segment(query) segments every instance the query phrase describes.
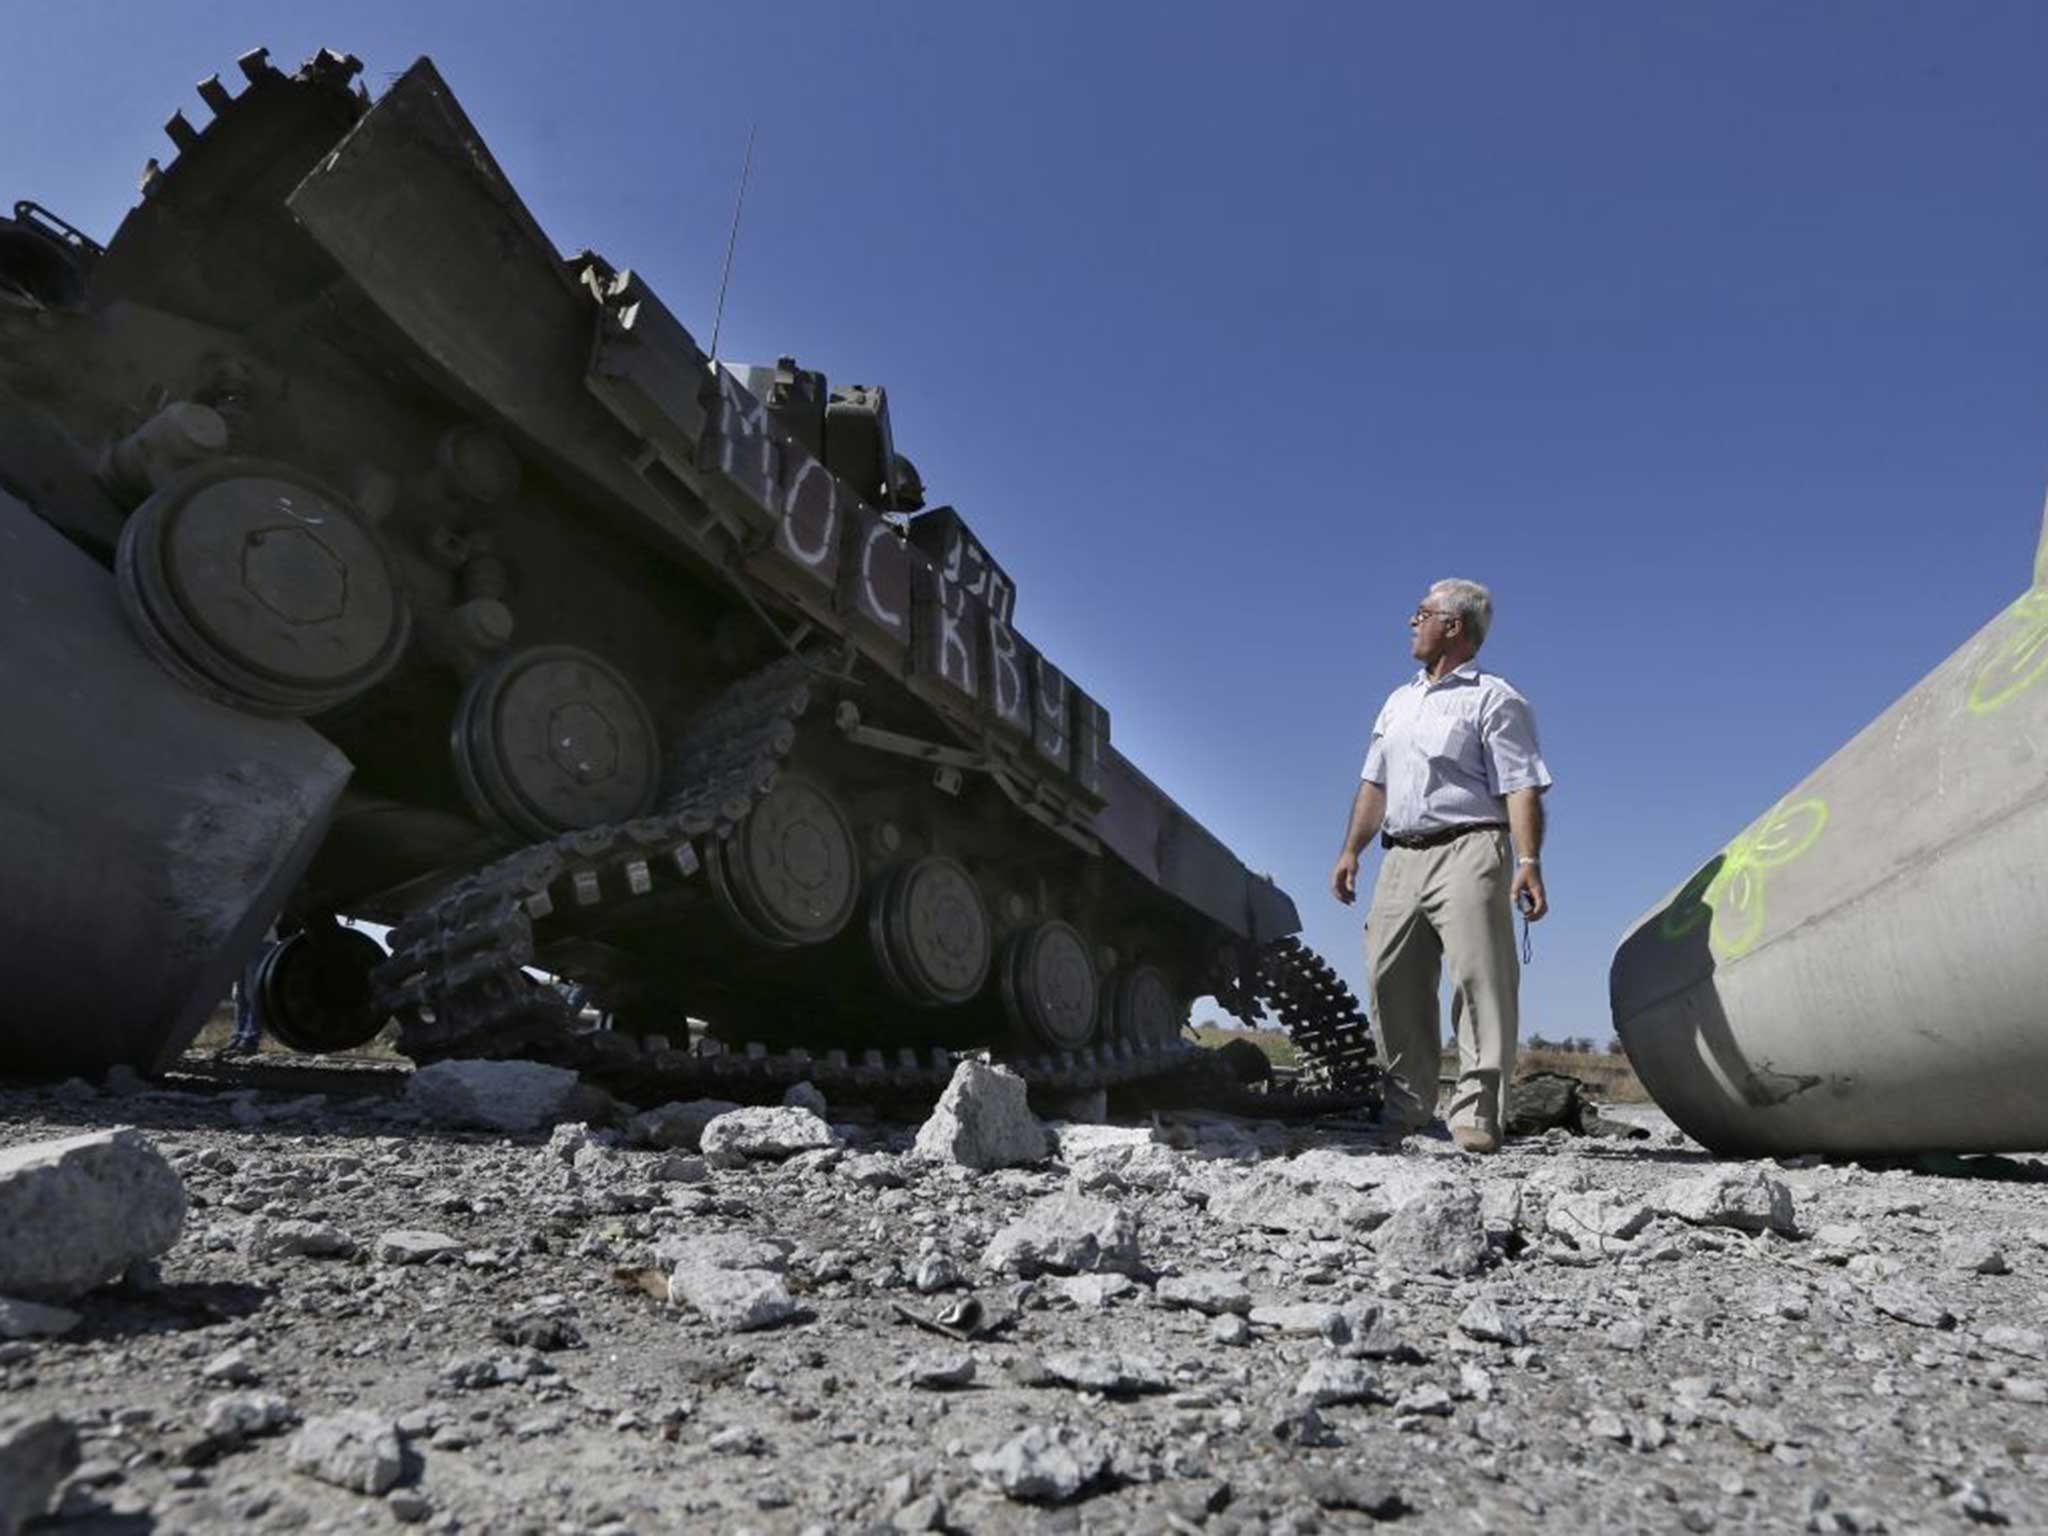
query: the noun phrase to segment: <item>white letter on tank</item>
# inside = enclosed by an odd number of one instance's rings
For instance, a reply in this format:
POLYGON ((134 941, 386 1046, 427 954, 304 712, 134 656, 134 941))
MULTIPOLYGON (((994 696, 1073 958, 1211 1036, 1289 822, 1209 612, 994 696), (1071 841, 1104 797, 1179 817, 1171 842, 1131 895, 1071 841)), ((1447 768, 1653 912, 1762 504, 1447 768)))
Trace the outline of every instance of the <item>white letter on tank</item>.
POLYGON ((837 499, 833 494, 829 474, 817 460, 806 458, 785 499, 785 514, 782 524, 783 541, 791 553, 808 566, 815 568, 823 564, 831 553, 837 518, 837 499), (804 486, 814 471, 826 477, 825 502, 821 529, 815 550, 806 548, 798 541, 795 523, 798 501, 804 486))
POLYGON ((903 615, 886 607, 880 599, 872 578, 872 554, 879 539, 894 536, 889 526, 878 522, 871 528, 863 545, 860 568, 864 596, 875 618, 881 623, 892 628, 898 628, 903 622, 903 615))
POLYGON ((1017 665, 1017 651, 1013 632, 996 614, 990 613, 988 626, 995 693, 995 710, 1000 717, 1015 722, 1021 714, 1028 720, 1028 713, 1022 709, 1023 679, 1017 665))

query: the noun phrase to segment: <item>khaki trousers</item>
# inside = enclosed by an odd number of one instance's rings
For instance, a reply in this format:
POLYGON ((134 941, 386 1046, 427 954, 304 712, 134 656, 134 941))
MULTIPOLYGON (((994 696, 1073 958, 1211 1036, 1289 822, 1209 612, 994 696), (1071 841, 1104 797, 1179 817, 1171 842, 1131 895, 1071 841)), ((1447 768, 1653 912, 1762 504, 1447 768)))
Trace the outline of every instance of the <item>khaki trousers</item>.
POLYGON ((1450 1124, 1501 1130, 1504 1087, 1511 1081, 1517 1041, 1519 972, 1509 894, 1514 865, 1508 833, 1504 829, 1476 832, 1430 849, 1386 849, 1366 921, 1364 942, 1371 1007, 1386 1074, 1384 1119, 1390 1125, 1419 1129, 1434 1117, 1441 1051, 1439 988, 1443 963, 1448 961, 1452 990, 1452 1026, 1459 1050, 1460 1073, 1449 1112, 1450 1124))

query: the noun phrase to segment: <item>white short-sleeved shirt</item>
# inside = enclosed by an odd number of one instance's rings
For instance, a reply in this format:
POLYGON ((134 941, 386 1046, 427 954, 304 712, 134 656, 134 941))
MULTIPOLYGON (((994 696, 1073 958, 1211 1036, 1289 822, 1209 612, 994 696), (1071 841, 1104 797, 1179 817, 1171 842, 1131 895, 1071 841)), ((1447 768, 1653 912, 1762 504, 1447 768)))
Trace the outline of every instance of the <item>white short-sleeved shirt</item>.
POLYGON ((1533 711, 1520 693, 1505 680, 1469 661, 1433 683, 1423 671, 1391 694, 1376 720, 1360 777, 1386 788, 1388 804, 1383 829, 1397 836, 1415 836, 1470 823, 1505 821, 1504 795, 1523 788, 1547 789, 1554 781, 1540 753, 1533 711))

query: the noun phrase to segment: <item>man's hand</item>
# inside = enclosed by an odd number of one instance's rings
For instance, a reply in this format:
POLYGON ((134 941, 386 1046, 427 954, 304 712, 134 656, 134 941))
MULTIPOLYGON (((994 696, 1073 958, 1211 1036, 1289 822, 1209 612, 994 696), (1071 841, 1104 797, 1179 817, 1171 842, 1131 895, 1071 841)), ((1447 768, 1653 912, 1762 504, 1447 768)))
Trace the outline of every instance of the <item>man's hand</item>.
POLYGON ((1340 855, 1331 873, 1330 886, 1333 894, 1340 903, 1350 905, 1355 901, 1359 859, 1355 852, 1347 850, 1340 855))
POLYGON ((1517 908, 1532 922, 1540 920, 1549 910, 1547 897, 1539 866, 1534 864, 1518 864, 1511 886, 1511 898, 1517 908))

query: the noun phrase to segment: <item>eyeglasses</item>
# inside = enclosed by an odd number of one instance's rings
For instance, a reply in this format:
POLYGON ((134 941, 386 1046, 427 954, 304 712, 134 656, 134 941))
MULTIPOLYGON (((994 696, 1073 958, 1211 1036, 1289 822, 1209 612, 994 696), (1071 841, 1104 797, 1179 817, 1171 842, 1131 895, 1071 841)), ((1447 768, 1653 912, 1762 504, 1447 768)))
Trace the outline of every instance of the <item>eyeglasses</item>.
POLYGON ((1418 625, 1432 617, 1448 622, 1458 621, 1459 615, 1441 610, 1433 610, 1419 607, 1410 617, 1408 622, 1412 625, 1418 625))

